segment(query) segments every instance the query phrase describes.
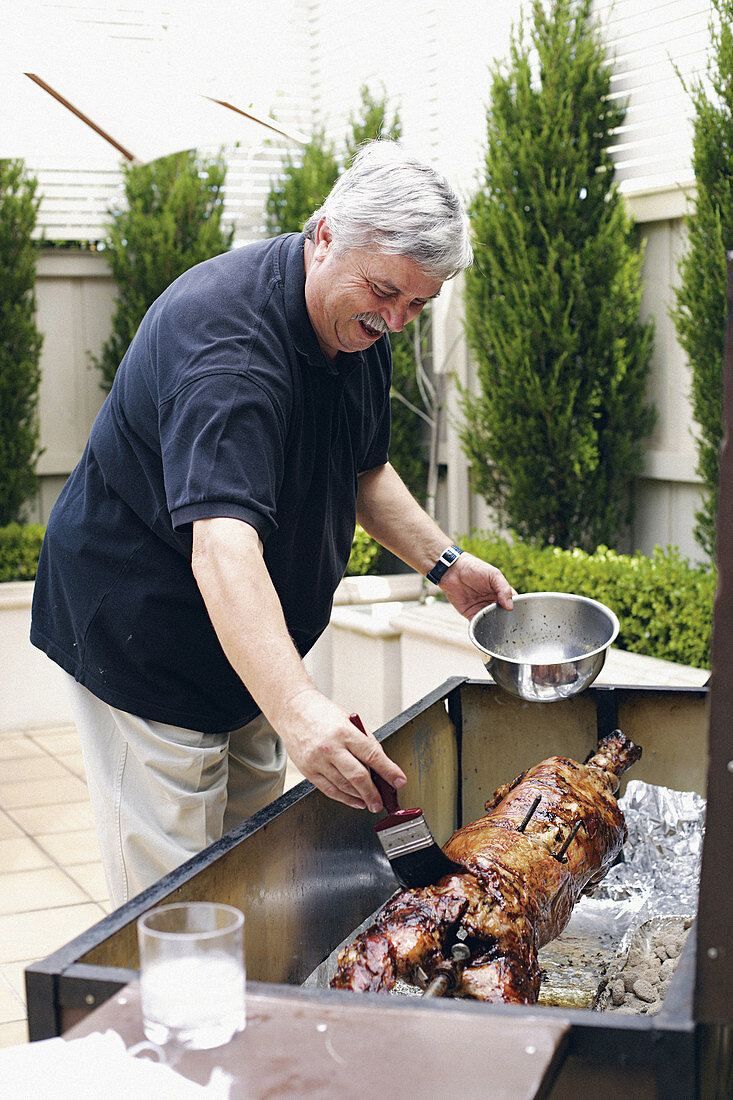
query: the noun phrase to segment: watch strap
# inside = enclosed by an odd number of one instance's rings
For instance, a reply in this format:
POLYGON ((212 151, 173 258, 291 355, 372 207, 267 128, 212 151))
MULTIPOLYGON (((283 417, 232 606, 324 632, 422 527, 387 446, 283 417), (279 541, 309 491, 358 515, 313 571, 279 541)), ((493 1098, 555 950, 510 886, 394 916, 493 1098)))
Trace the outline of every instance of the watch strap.
POLYGON ((432 568, 427 574, 427 579, 437 585, 450 566, 456 561, 463 551, 457 545, 452 545, 445 550, 432 568))

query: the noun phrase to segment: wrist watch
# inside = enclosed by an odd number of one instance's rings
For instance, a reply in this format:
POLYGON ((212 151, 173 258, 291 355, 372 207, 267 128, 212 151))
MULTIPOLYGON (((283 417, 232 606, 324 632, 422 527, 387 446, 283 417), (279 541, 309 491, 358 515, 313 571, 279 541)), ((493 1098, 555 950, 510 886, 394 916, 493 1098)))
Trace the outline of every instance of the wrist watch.
POLYGON ((427 579, 437 585, 449 567, 456 561, 463 551, 457 545, 452 545, 443 552, 437 562, 427 574, 427 579))

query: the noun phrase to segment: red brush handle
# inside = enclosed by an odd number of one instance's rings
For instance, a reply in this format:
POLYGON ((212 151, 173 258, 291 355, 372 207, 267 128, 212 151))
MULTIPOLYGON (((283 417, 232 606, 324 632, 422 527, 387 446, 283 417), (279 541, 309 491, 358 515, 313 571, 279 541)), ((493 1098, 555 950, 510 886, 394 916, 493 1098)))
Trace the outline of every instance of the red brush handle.
MULTIPOLYGON (((370 774, 373 781, 378 790, 384 806, 388 813, 392 813, 400 808, 396 792, 392 785, 372 769, 370 769, 370 774)), ((367 732, 358 714, 352 713, 350 717, 351 722, 363 733, 367 736, 367 732)))

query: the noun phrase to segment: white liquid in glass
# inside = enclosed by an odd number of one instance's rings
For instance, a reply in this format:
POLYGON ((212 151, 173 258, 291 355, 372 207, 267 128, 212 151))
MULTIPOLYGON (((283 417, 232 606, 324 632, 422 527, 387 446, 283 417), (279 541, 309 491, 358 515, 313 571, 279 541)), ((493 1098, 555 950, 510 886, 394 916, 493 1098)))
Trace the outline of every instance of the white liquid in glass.
POLYGON ((208 1049, 226 1044, 235 1033, 245 1027, 245 984, 243 966, 234 958, 219 951, 206 954, 169 959, 144 968, 141 979, 142 1009, 145 1035, 151 1041, 160 1045, 173 1040, 190 1049, 208 1049))

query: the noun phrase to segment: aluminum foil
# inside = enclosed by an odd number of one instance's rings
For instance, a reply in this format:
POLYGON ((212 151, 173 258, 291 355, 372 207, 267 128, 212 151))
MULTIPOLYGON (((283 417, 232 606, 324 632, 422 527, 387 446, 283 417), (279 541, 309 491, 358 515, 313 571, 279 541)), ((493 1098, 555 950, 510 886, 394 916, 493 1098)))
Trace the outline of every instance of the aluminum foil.
POLYGON ((595 898, 605 898, 619 904, 618 921, 623 920, 626 914, 634 914, 639 925, 648 917, 675 916, 692 916, 696 915, 706 806, 705 799, 694 792, 682 792, 631 780, 619 804, 625 816, 629 836, 624 848, 625 861, 612 869, 596 891, 595 898))
POLYGON ((563 934, 539 952, 539 962, 545 972, 539 1002, 564 1007, 595 1007, 599 985, 606 974, 623 966, 632 940, 644 923, 666 917, 692 918, 696 916, 706 801, 695 792, 682 792, 632 779, 619 803, 627 821, 628 837, 623 850, 623 861, 613 866, 592 897, 580 899, 563 934))
MULTIPOLYGON (((580 899, 564 932, 539 952, 539 961, 544 973, 539 1004, 578 1008, 593 1008, 597 1003, 599 988, 607 973, 622 966, 636 932, 650 919, 668 917, 694 917, 696 913, 706 800, 694 792, 682 792, 631 780, 619 804, 626 818, 628 839, 623 850, 624 861, 616 864, 597 888, 593 897, 580 899)), ((306 979, 305 986, 326 988, 335 971, 338 951, 374 922, 377 912, 371 915, 306 979)), ((393 991, 395 995, 420 996, 421 990, 400 980, 393 991)))

